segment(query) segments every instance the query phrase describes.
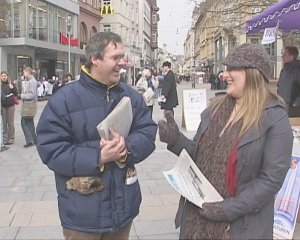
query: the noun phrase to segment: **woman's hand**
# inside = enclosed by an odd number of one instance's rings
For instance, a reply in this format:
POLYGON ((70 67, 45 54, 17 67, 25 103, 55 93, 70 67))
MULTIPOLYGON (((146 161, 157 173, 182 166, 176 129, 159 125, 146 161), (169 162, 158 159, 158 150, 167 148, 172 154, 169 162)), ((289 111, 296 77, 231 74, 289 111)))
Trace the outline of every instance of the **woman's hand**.
POLYGON ((159 129, 159 133, 160 141, 167 143, 168 145, 172 145, 175 144, 179 137, 179 129, 174 119, 172 111, 165 110, 165 117, 167 121, 163 120, 160 120, 158 123, 159 129))
POLYGON ((208 219, 212 221, 228 221, 227 217, 226 216, 222 207, 221 202, 215 202, 213 203, 204 203, 202 206, 202 208, 199 208, 199 214, 208 219))

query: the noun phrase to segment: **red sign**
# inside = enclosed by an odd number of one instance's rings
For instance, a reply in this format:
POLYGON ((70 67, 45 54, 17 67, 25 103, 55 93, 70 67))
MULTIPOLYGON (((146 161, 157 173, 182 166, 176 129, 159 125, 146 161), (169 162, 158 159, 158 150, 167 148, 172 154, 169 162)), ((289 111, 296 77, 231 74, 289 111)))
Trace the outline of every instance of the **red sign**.
MULTIPOLYGON (((69 44, 69 40, 67 35, 65 35, 62 33, 60 33, 60 43, 64 45, 68 45, 69 44)), ((77 37, 76 39, 72 37, 72 36, 71 34, 70 45, 73 46, 78 47, 79 43, 79 39, 77 37)))

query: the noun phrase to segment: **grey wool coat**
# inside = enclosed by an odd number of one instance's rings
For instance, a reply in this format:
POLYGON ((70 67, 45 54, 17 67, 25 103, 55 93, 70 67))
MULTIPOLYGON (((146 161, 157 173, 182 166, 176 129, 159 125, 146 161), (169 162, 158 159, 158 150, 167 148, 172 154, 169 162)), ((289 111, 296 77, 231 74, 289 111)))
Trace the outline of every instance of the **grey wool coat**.
MULTIPOLYGON (((258 132, 251 128, 242 138, 239 144, 237 154, 237 173, 236 196, 225 199, 222 203, 223 209, 230 223, 230 232, 231 239, 273 239, 274 205, 275 195, 281 187, 290 165, 293 141, 293 136, 292 131, 284 105, 277 100, 273 99, 269 103, 264 110, 260 129, 258 132)), ((192 158, 194 158, 200 138, 208 127, 211 117, 210 110, 208 107, 201 115, 201 123, 193 140, 189 140, 182 133, 176 144, 172 147, 168 146, 169 150, 178 155, 184 147, 192 158)), ((184 216, 185 206, 183 199, 181 199, 176 219, 174 224, 184 226, 184 216)), ((199 226, 199 231, 206 231, 200 227, 199 226)))

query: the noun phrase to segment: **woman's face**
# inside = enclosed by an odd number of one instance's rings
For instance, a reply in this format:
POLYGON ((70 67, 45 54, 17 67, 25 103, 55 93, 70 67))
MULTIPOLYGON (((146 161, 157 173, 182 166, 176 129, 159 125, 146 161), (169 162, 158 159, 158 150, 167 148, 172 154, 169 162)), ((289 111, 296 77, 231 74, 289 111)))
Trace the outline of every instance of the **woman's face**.
POLYGON ((8 82, 8 75, 6 73, 2 73, 0 77, 1 78, 1 82, 6 83, 8 82))
POLYGON ((23 70, 23 74, 25 79, 29 80, 31 77, 32 76, 30 72, 26 70, 23 70))
POLYGON ((223 75, 227 83, 227 94, 237 99, 243 97, 244 90, 246 78, 246 74, 245 70, 241 68, 237 68, 227 67, 227 68, 223 75))

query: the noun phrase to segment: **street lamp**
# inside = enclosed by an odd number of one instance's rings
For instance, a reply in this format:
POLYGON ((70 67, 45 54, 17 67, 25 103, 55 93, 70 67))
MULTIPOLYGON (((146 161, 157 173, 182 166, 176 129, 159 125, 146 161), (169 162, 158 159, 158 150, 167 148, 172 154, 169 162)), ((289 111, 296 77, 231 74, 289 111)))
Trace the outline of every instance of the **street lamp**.
POLYGON ((71 38, 70 34, 71 30, 71 17, 69 14, 67 17, 67 23, 68 39, 68 73, 71 73, 71 50, 70 46, 71 38))

